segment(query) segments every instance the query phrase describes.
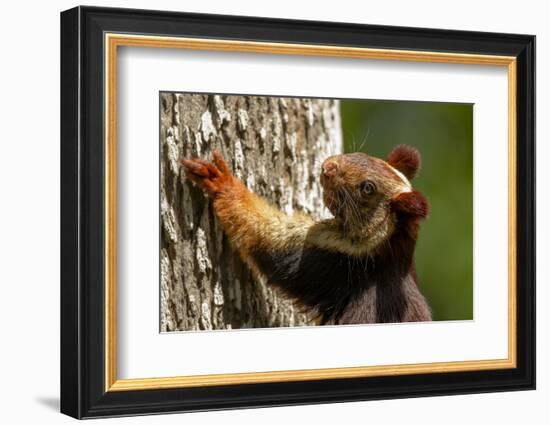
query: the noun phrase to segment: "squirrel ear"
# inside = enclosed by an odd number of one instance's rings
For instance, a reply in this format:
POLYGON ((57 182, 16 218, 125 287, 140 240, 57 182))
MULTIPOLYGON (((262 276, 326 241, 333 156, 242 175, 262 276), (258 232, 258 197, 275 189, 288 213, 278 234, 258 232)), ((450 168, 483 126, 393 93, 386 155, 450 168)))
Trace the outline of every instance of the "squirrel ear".
POLYGON ((421 162, 420 153, 413 147, 406 145, 397 145, 392 151, 387 158, 386 162, 405 175, 408 179, 412 179, 420 168, 421 162))
POLYGON ((394 210, 399 213, 425 218, 428 215, 429 209, 428 203, 425 197, 419 192, 414 190, 410 192, 404 192, 397 195, 391 200, 391 204, 394 210))

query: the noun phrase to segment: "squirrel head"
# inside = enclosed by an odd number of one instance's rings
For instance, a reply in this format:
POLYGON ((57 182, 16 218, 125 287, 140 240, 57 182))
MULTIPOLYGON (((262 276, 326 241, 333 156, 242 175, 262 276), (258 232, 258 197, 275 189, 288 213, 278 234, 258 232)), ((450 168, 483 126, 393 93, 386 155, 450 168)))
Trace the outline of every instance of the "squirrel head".
POLYGON ((324 161, 321 168, 321 184, 323 188, 324 203, 334 216, 350 226, 361 226, 377 218, 378 222, 392 213, 423 218, 427 215, 428 207, 426 199, 417 191, 413 188, 410 182, 418 172, 421 162, 420 154, 415 148, 405 145, 399 145, 393 149, 386 160, 370 156, 361 152, 331 156, 324 161))

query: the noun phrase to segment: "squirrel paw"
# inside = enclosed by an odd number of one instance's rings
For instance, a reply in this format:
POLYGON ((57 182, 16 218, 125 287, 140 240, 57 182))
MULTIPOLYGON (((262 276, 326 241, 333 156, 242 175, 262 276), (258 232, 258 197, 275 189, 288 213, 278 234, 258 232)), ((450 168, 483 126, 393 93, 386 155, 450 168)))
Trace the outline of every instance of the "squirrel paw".
POLYGON ((187 178, 188 178, 207 192, 210 197, 214 198, 224 189, 233 183, 233 176, 226 162, 218 151, 213 151, 213 163, 198 158, 192 159, 183 159, 181 162, 185 168, 187 178))

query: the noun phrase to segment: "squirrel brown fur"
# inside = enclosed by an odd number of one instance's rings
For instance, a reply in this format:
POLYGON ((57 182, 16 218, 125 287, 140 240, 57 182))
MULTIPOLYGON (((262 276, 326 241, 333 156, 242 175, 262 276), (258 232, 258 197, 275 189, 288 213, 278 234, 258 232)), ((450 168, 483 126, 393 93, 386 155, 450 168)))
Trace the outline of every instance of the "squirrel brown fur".
POLYGON ((250 191, 231 172, 227 164, 218 152, 214 152, 213 162, 196 159, 182 161, 189 178, 203 188, 212 200, 215 211, 232 244, 247 264, 257 273, 263 274, 271 285, 278 288, 305 310, 318 317, 321 324, 349 324, 380 323, 431 320, 430 309, 417 284, 414 262, 414 252, 421 220, 427 216, 428 206, 426 198, 412 187, 409 180, 414 177, 420 166, 420 153, 410 146, 400 145, 391 152, 386 161, 363 153, 342 154, 327 158, 322 164, 321 181, 324 202, 334 218, 317 221, 303 214, 287 215, 250 191))

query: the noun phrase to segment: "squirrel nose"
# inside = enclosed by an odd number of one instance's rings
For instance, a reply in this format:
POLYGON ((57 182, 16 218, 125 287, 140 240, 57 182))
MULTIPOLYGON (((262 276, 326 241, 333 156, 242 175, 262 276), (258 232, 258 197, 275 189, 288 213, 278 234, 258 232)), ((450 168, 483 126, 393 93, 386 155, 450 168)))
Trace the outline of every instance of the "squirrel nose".
POLYGON ((325 161, 322 166, 322 172, 325 177, 331 177, 335 175, 338 169, 338 165, 333 161, 325 161))

